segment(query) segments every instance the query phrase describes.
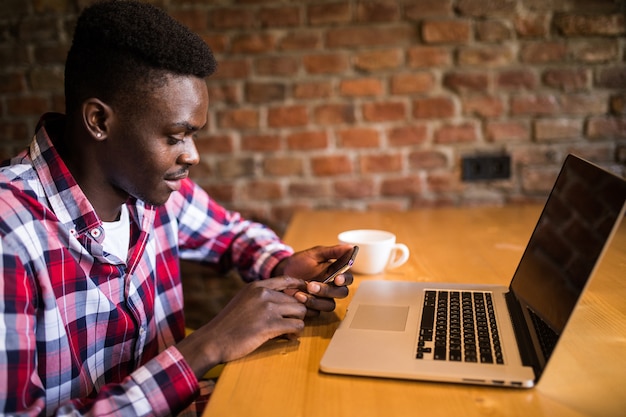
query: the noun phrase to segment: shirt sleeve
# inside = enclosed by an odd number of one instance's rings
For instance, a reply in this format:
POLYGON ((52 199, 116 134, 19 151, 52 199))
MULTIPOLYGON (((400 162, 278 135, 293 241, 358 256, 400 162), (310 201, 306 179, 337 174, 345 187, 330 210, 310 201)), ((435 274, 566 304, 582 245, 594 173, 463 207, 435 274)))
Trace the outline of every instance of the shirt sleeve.
MULTIPOLYGON (((64 398, 61 384, 69 383, 66 379, 72 372, 71 365, 59 359, 59 363, 54 363, 54 369, 40 369, 37 359, 39 346, 46 346, 49 355, 55 351, 54 346, 61 346, 58 342, 64 339, 58 327, 48 325, 56 320, 46 321, 41 315, 57 314, 57 310, 48 305, 44 281, 37 282, 16 253, 5 240, 0 239, 0 346, 0 405, 0 415, 15 415, 36 416, 53 413, 58 416, 97 415, 120 416, 166 416, 181 410, 190 404, 198 394, 198 382, 193 372, 175 347, 168 348, 136 370, 122 381, 101 386, 95 394, 75 393, 75 398, 64 398), (42 379, 39 372, 45 372, 46 384, 42 379)), ((67 352, 59 353, 59 357, 68 358, 67 352)))
POLYGON ((178 193, 172 195, 168 203, 178 220, 179 229, 178 231, 180 258, 199 261, 228 268, 235 267, 246 281, 269 278, 275 266, 283 259, 294 253, 293 249, 281 241, 277 234, 265 225, 245 219, 237 212, 228 210, 218 204, 201 188, 190 180, 186 180, 178 193))

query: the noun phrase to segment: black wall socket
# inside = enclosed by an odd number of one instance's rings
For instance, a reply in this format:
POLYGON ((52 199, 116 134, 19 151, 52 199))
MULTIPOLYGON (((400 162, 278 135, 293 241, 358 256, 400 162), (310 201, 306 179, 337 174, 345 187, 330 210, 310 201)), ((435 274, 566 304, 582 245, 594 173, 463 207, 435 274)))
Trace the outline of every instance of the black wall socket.
POLYGON ((466 181, 489 180, 506 179, 510 178, 511 172, 511 159, 509 155, 478 155, 476 156, 470 156, 462 157, 462 180, 466 181))

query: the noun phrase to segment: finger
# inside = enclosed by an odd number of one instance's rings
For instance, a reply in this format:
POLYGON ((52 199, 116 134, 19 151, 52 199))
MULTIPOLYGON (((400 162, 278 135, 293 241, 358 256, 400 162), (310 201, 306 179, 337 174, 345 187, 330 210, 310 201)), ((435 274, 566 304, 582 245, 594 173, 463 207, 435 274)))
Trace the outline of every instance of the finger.
POLYGON ((289 289, 293 289, 306 290, 306 282, 300 279, 287 276, 277 277, 255 282, 256 285, 270 289, 278 291, 284 291, 289 289))
POLYGON ((315 255, 317 259, 320 263, 326 262, 330 260, 339 258, 347 252, 353 248, 353 245, 345 244, 339 244, 332 246, 320 246, 315 248, 315 255))
POLYGON ((348 294, 348 288, 345 286, 338 286, 325 284, 314 281, 307 282, 307 289, 308 293, 314 295, 318 297, 331 298, 345 298, 348 294))
POLYGON ((339 275, 333 280, 332 285, 339 286, 347 286, 352 284, 354 278, 353 277, 352 273, 348 272, 344 272, 346 273, 339 275))

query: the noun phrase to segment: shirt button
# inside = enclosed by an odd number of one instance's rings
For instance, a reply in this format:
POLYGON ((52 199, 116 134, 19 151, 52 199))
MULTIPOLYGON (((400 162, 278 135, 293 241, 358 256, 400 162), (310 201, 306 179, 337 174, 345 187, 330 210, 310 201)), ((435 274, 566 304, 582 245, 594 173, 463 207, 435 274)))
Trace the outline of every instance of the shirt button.
POLYGON ((69 230, 69 232, 72 236, 76 236, 77 233, 76 229, 73 228, 69 230))
POLYGON ((100 229, 97 228, 90 230, 90 232, 89 232, 92 237, 96 239, 101 235, 101 233, 100 229))

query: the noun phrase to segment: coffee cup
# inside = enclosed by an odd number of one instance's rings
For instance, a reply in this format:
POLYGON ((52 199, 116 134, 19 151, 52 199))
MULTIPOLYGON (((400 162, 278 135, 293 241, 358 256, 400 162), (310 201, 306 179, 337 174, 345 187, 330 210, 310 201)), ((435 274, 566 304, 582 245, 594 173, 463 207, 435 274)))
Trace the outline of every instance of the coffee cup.
POLYGON ((397 243, 395 234, 384 230, 366 229, 347 230, 338 235, 339 242, 359 246, 359 251, 355 261, 352 267, 352 272, 363 274, 376 274, 399 267, 405 263, 409 257, 409 249, 405 244, 397 243))

